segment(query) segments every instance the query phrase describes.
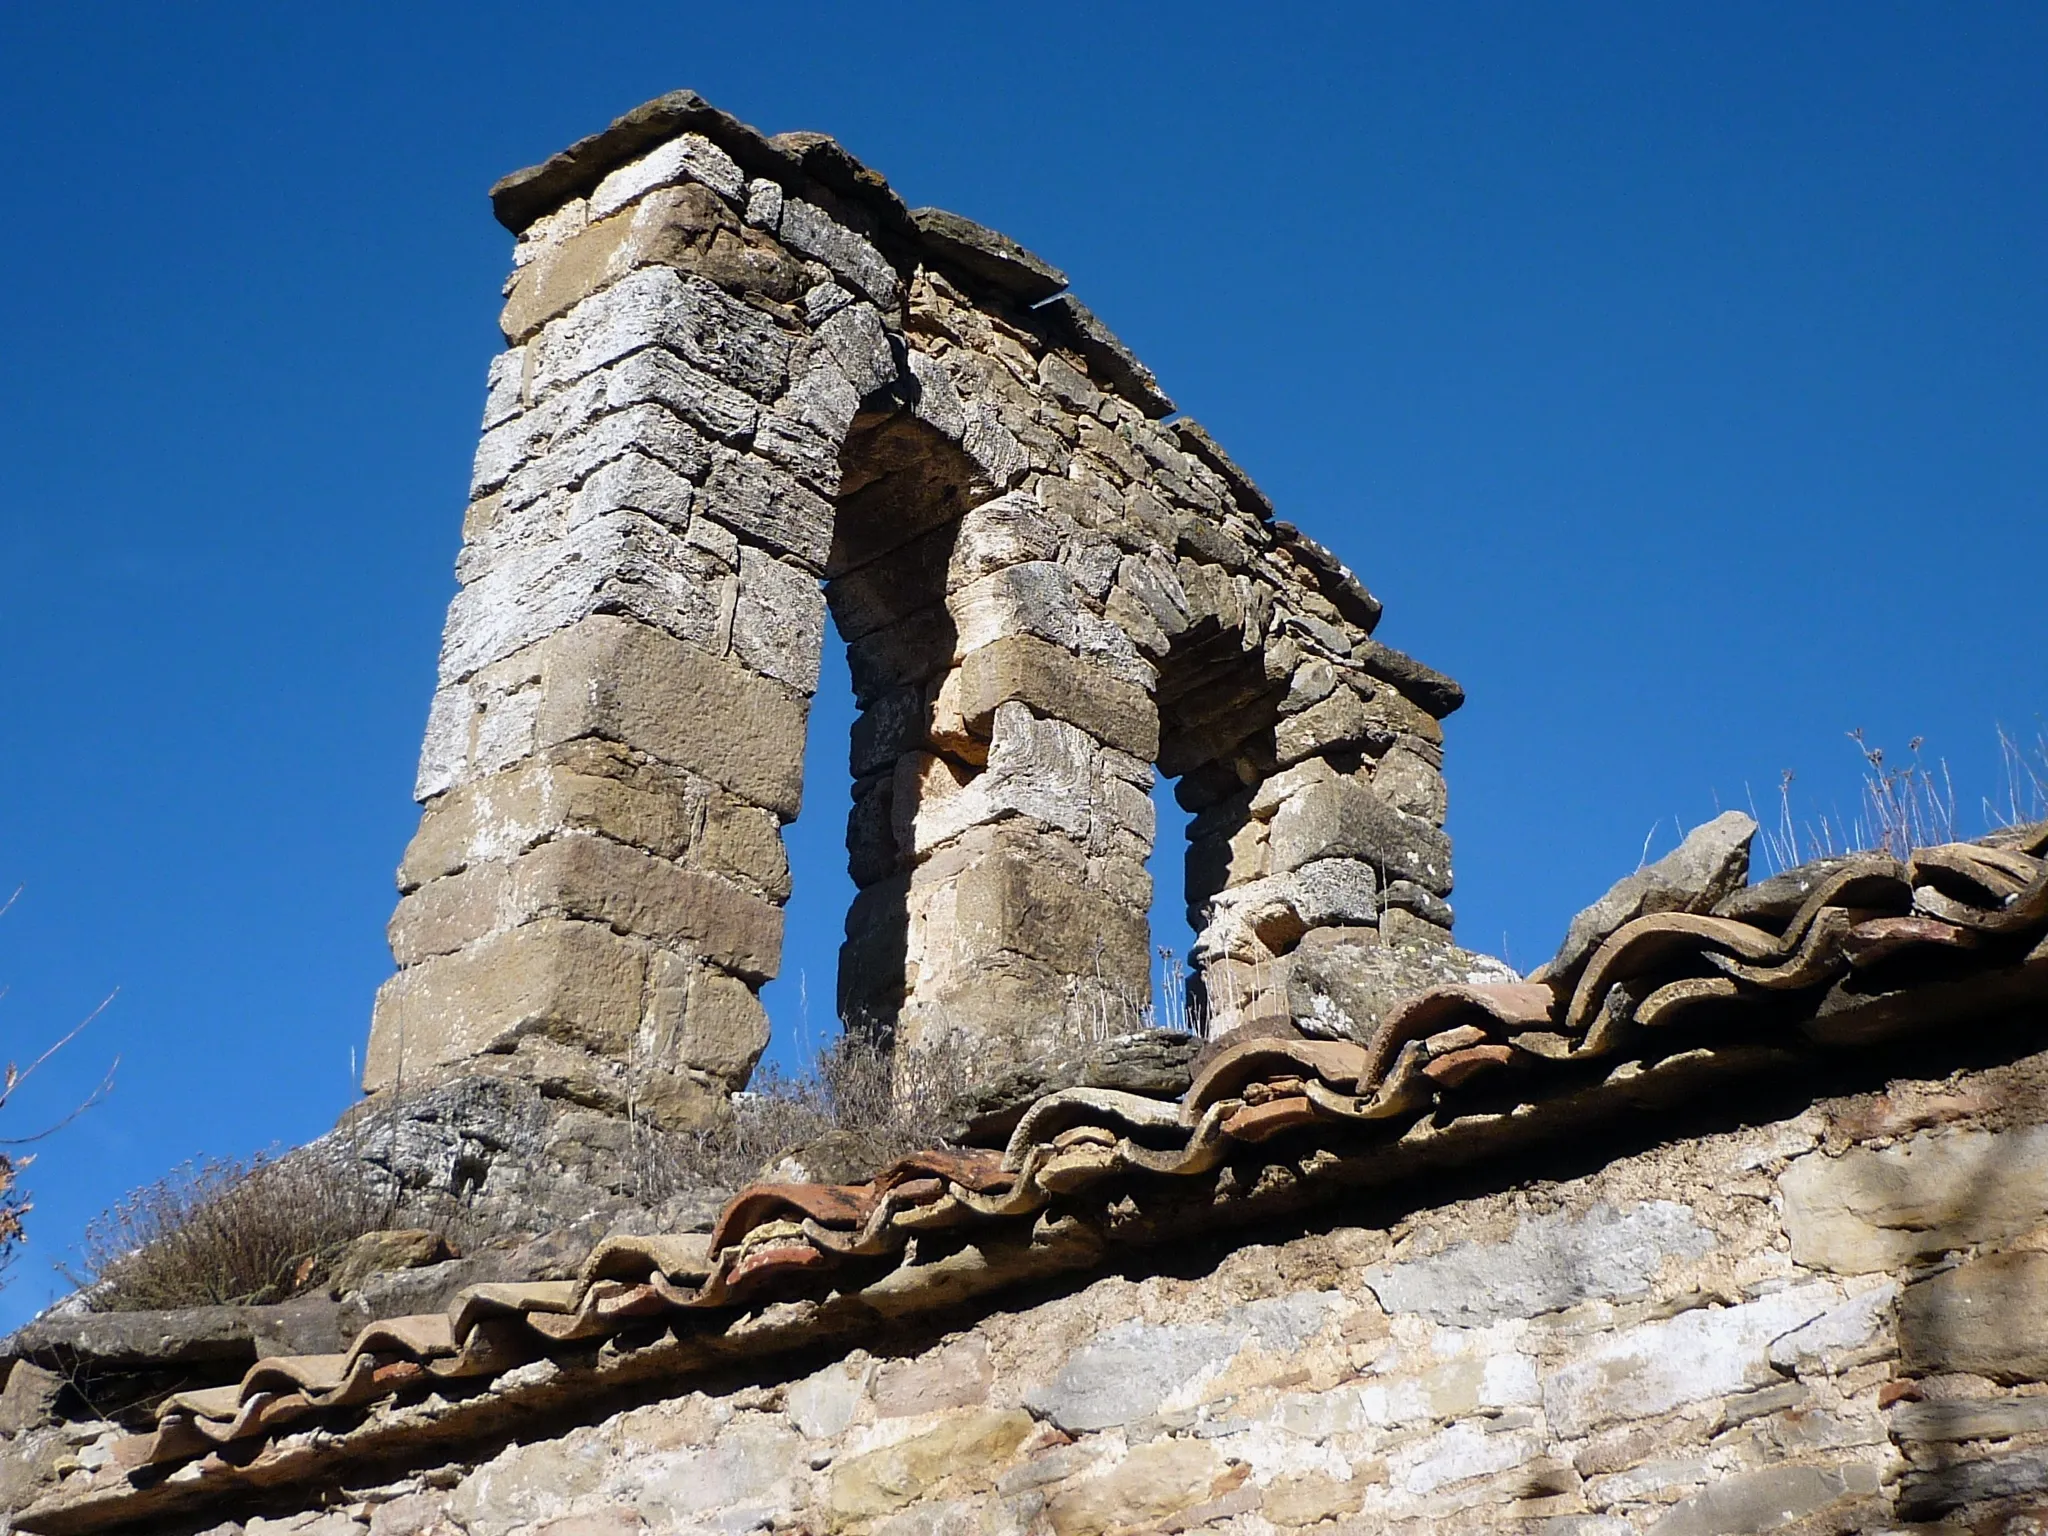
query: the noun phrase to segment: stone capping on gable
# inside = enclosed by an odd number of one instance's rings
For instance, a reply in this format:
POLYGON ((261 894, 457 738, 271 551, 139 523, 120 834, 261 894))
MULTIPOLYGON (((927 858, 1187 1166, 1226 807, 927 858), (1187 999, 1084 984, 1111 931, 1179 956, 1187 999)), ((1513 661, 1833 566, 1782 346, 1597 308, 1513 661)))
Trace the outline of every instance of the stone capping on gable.
MULTIPOLYGON (((1007 236, 940 208, 909 209, 884 179, 829 136, 815 133, 763 134, 686 89, 643 104, 541 163, 509 174, 490 188, 491 204, 500 223, 517 235, 565 203, 594 189, 605 176, 672 136, 698 133, 725 151, 748 176, 772 180, 790 191, 821 186, 862 222, 902 277, 924 262, 966 279, 966 288, 1044 310, 1065 342, 1086 359, 1096 376, 1154 420, 1171 416, 1177 409, 1146 365, 1066 289, 1067 275, 1007 236)), ((1198 427, 1200 453, 1252 507, 1270 520, 1273 504, 1198 427)))
POLYGON ((262 1360, 234 1384, 171 1395, 152 1434, 128 1439, 99 1471, 80 1469, 17 1520, 26 1531, 76 1533, 193 1507, 221 1492, 264 1490, 501 1431, 521 1415, 598 1399, 625 1386, 830 1345, 888 1320, 948 1310, 999 1289, 1100 1267, 1105 1256, 1302 1210, 1346 1190, 1390 1186, 1476 1163, 1516 1180, 1527 1147, 1643 1110, 1671 1109, 1741 1079, 1810 1084, 1825 1056, 1943 1027, 1964 1043, 1976 1026, 2023 1009, 2033 1031, 2048 995, 2048 822, 1967 844, 1831 859, 1722 896, 1710 911, 1652 911, 1623 922, 1587 952, 1528 981, 1435 987, 1396 1007, 1367 1041, 1252 1038, 1214 1054, 1179 1098, 1087 1087, 1047 1093, 1026 1111, 1003 1148, 940 1149, 903 1159, 863 1185, 754 1185, 733 1198, 710 1235, 616 1236, 597 1248, 576 1280, 473 1286, 443 1314, 387 1320, 364 1331, 345 1354, 262 1360))

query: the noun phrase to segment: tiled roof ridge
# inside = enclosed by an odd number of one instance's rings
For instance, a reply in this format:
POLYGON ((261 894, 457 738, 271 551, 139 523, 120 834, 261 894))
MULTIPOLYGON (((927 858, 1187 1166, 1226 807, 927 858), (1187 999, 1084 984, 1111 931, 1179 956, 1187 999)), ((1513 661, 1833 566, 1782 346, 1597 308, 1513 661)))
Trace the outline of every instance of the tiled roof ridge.
POLYGON ((901 1159, 861 1185, 755 1184, 733 1196, 710 1235, 612 1236, 593 1251, 576 1280, 471 1286, 443 1313, 374 1323, 341 1354, 261 1360, 232 1385, 176 1394, 160 1405, 156 1431, 127 1440, 91 1487, 63 1488, 17 1519, 24 1530, 80 1531, 135 1518, 123 1505, 181 1463, 184 1476, 238 1475, 280 1435, 397 1396, 520 1380, 506 1373, 598 1352, 601 1362, 659 1343, 723 1338, 740 1352, 780 1303, 831 1294, 867 1305, 869 1318, 950 1305, 1016 1277, 992 1274, 985 1256, 1004 1244, 1058 1253, 1035 1272, 1092 1266, 1103 1247, 1059 1207, 1068 1197, 1118 1195, 1226 1171, 1234 1153, 1291 1133, 1310 1155, 1344 1144, 1352 1184, 1431 1141, 1542 1111, 1580 1115, 1642 1096, 1651 1079, 1688 1084, 1720 1054, 1776 1066, 1811 1061, 1812 1050, 1874 1042, 1974 1009, 2048 1000, 2048 821, 1976 842, 1827 859, 1723 899, 1712 912, 1658 912, 1623 923, 1568 972, 1538 981, 1432 987, 1394 1008, 1367 1042, 1257 1038, 1221 1050, 1177 1100, 1098 1088, 1063 1088, 1032 1103, 1003 1149, 933 1150, 901 1159))

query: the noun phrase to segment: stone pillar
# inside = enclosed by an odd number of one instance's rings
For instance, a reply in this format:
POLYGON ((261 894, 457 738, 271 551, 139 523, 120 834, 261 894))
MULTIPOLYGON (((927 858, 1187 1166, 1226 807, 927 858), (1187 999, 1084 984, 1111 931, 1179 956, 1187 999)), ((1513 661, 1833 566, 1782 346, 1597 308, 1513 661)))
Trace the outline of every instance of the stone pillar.
POLYGON ((705 136, 684 132, 614 171, 522 230, 503 325, 510 349, 495 361, 418 787, 423 823, 404 860, 391 939, 401 970, 379 993, 364 1084, 374 1091, 488 1054, 574 1097, 687 1125, 745 1080, 768 1037, 757 988, 777 970, 788 875, 778 828, 798 813, 806 710, 817 680, 838 443, 872 372, 895 372, 875 305, 896 299, 895 273, 858 235, 837 227, 839 266, 803 259, 767 229, 804 220, 705 136), (834 348, 804 321, 805 307, 831 307, 854 343, 834 348))

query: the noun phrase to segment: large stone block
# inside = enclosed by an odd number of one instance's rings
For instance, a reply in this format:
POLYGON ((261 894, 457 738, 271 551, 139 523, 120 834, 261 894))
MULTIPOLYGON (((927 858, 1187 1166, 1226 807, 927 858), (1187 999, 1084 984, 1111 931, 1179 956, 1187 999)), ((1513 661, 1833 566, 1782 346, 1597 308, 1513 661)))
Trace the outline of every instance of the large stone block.
POLYGON ((2048 1253, 2018 1252, 1983 1256, 1905 1288, 1899 1309, 1900 1350, 1904 1368, 1912 1374, 1971 1373, 2004 1382, 2048 1381, 2048 1253))
POLYGON ((429 804, 398 871, 402 892, 482 862, 510 860, 552 834, 568 831, 603 834, 665 858, 679 858, 689 846, 692 818, 688 781, 682 775, 650 773, 605 743, 575 742, 448 792, 429 804))
POLYGON ((739 586, 732 624, 732 653, 753 671, 779 680, 801 693, 811 694, 817 686, 825 624, 825 598, 815 575, 750 547, 740 550, 739 586))
POLYGON ((1591 1300, 1619 1300, 1646 1293, 1667 1260, 1697 1259, 1715 1247, 1715 1237, 1688 1206, 1661 1200, 1620 1208, 1601 1203, 1582 1213, 1560 1212, 1523 1217, 1507 1239, 1493 1242, 1456 1242, 1425 1258, 1376 1266, 1361 1277, 1390 1313, 1413 1313, 1457 1328, 1484 1326, 1508 1318, 1528 1318, 1591 1300))
POLYGON ((2048 1222, 2048 1126, 2000 1132, 1944 1131, 1919 1134, 1886 1148, 1853 1148, 1836 1158, 1817 1153, 1795 1160, 1781 1177, 1785 1224, 1797 1262, 1848 1274, 1884 1271, 1945 1251, 2014 1236, 2048 1222))
POLYGON ((540 1033, 601 1053, 624 1054, 640 1024, 649 944, 617 936, 598 924, 550 920, 531 924, 398 972, 378 991, 365 1067, 363 1088, 372 1092, 394 1087, 428 1069, 511 1047, 523 1033, 540 1033))
POLYGON ((687 179, 697 181, 736 203, 744 199, 746 183, 743 172, 725 151, 698 133, 682 133, 606 175, 589 196, 589 211, 592 218, 603 218, 650 191, 687 179))
POLYGON ((1026 704, 1036 713, 1076 725, 1103 743, 1149 761, 1158 751, 1159 713, 1150 696, 1113 672, 1030 634, 1001 637, 967 653, 946 685, 941 708, 949 704, 978 735, 989 736, 998 707, 1011 701, 1026 704))
POLYGON ((777 902, 789 895, 789 870, 775 815, 690 775, 642 760, 616 744, 585 739, 567 743, 444 794, 428 806, 398 873, 402 892, 487 861, 507 861, 560 833, 589 833, 729 878, 777 902))
POLYGON ((1069 975, 1099 977, 1114 983, 1143 987, 1149 984, 1148 932, 1145 915, 1073 884, 1020 851, 1008 850, 980 860, 959 877, 955 908, 956 939, 965 956, 983 956, 1006 950, 1048 963, 1069 975))
POLYGON ((770 1022, 757 994, 746 982, 717 968, 696 964, 664 951, 651 956, 649 978, 650 1012, 656 1033, 656 1061, 665 1067, 707 1071, 730 1088, 743 1087, 770 1038, 770 1022))
POLYGON ((598 518, 555 538, 510 553, 456 594, 447 613, 441 662, 444 681, 458 681, 593 613, 626 614, 703 650, 719 650, 728 576, 701 548, 642 514, 631 510, 598 518))
POLYGON ((1571 1438, 1608 1423, 1660 1415, 1684 1404, 1743 1390, 1777 1379, 1767 1354, 1772 1341, 1825 1314, 1839 1298, 1831 1286, 1810 1283, 1729 1307, 1698 1309, 1597 1337, 1550 1374, 1543 1384, 1543 1403, 1553 1431, 1571 1438))
POLYGON ((780 908, 724 880, 600 837, 570 835, 545 842, 506 863, 484 863, 427 884, 404 899, 392 919, 390 935, 395 958, 404 966, 445 954, 540 917, 601 921, 617 931, 688 948, 746 977, 764 979, 773 976, 779 963, 782 923, 780 908))
POLYGON ((758 457, 722 451, 699 497, 698 505, 710 516, 773 553, 791 556, 815 577, 823 572, 832 545, 833 507, 787 469, 758 457))
MULTIPOLYGON (((1679 1504, 1648 1527, 1648 1536, 1748 1536, 1819 1516, 1825 1511, 1850 1507, 1879 1493, 1880 1468, 1856 1462, 1821 1466, 1803 1465, 1765 1467, 1724 1477, 1679 1504)), ((1801 1529, 1841 1529, 1845 1526, 1830 1522, 1824 1527, 1809 1524, 1801 1529)), ((1877 1509, 1866 1513, 1882 1516, 1877 1509)))
POLYGON ((529 387, 536 399, 647 345, 660 345, 674 352, 690 364, 760 400, 773 400, 786 383, 791 340, 765 313, 733 297, 708 280, 663 266, 637 269, 595 293, 543 327, 530 346, 529 387))
POLYGON ((1336 779, 1312 784, 1287 799, 1273 816, 1270 843, 1272 869, 1288 872, 1319 858, 1341 857, 1363 860, 1389 879, 1410 879, 1436 895, 1448 895, 1452 887, 1450 840, 1441 830, 1421 819, 1395 811, 1369 789, 1350 780, 1336 779))
POLYGON ((1029 561, 998 569, 957 589, 946 600, 957 629, 956 659, 1003 637, 1033 635, 1100 665, 1128 684, 1149 692, 1155 683, 1155 669, 1141 657, 1129 636, 1110 621, 1093 613, 1083 602, 1072 572, 1062 565, 1047 561, 1029 561))
POLYGON ((790 821, 800 808, 807 702, 788 688, 727 659, 710 656, 641 624, 597 614, 550 638, 538 647, 541 675, 534 744, 542 747, 591 736, 627 744, 671 765, 691 770, 790 821))

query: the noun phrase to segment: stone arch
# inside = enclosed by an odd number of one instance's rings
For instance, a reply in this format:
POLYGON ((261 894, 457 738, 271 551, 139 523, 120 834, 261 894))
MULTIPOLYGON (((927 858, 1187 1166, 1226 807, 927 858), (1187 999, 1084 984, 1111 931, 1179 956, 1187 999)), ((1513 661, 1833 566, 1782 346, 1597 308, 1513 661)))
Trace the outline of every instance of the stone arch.
MULTIPOLYGON (((849 852, 858 886, 842 963, 842 1012, 900 1046, 946 1050, 980 1066, 1137 1022, 1148 994, 1152 774, 1160 762, 1206 821, 1188 861, 1213 993, 1244 1014, 1232 935, 1247 931, 1279 959, 1290 940, 1274 903, 1313 929, 1337 874, 1353 875, 1331 912, 1362 927, 1397 884, 1389 837, 1421 838, 1431 815, 1383 797, 1388 755, 1410 750, 1433 775, 1430 735, 1455 686, 1369 639, 1378 606, 1329 554, 1293 532, 1199 426, 1180 420, 1149 374, 1036 257, 968 220, 903 205, 830 139, 760 136, 680 92, 493 191, 518 238, 473 485, 417 791, 424 808, 390 931, 399 973, 379 992, 365 1081, 371 1091, 449 1071, 511 1071, 564 1096, 678 1125, 703 1120, 745 1081, 768 1037, 757 989, 777 969, 789 877, 779 829, 798 814, 805 724, 829 602, 849 646, 858 705, 849 852)), ((1437 896, 1449 886, 1440 833, 1413 870, 1437 896)))

